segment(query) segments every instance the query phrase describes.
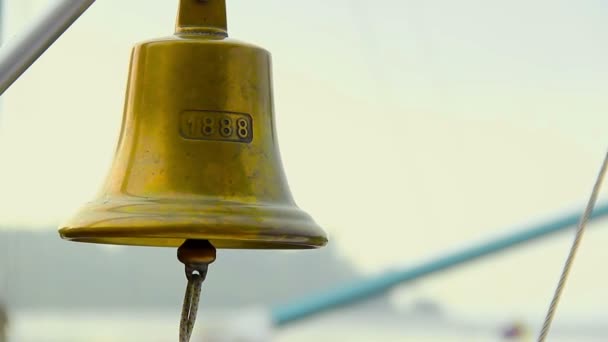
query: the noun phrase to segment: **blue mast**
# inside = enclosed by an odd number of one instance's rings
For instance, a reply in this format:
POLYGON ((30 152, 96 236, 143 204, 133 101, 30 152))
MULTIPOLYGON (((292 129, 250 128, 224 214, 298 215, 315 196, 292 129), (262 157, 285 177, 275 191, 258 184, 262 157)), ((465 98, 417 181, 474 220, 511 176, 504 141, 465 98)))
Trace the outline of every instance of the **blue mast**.
MULTIPOLYGON (((346 285, 335 288, 326 292, 305 297, 288 304, 276 306, 271 309, 272 322, 276 326, 282 326, 327 311, 352 304, 384 293, 394 287, 442 271, 525 244, 567 229, 578 224, 582 210, 577 210, 510 234, 467 248, 457 251, 410 268, 391 271, 346 285)), ((608 203, 603 203, 595 208, 589 220, 594 220, 608 215, 608 203)))

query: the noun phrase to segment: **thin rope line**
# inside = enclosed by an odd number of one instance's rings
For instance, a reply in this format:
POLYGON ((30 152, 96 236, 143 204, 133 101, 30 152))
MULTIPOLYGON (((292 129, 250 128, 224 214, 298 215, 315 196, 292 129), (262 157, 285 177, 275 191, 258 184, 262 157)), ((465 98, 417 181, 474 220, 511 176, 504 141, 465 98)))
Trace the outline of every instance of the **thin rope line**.
POLYGON ((184 298, 180 323, 179 342, 189 342, 191 338, 197 316, 201 292, 202 284, 205 279, 207 271, 207 267, 195 268, 186 265, 186 273, 188 281, 184 298))
POLYGON ((598 175, 586 208, 579 222, 574 241, 567 258, 548 311, 539 337, 537 342, 544 342, 548 335, 561 297, 575 258, 577 252, 581 243, 582 238, 584 234, 587 223, 592 213, 596 203, 604 177, 608 168, 608 152, 604 158, 602 166, 598 175))

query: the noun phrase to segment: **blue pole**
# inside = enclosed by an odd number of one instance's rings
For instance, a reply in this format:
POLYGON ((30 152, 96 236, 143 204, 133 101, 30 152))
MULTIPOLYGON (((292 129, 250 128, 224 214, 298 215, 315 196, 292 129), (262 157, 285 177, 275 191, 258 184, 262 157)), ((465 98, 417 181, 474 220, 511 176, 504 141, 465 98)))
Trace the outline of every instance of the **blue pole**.
MULTIPOLYGON (((317 314, 361 301, 379 295, 400 284, 406 283, 483 257, 491 255, 522 244, 536 240, 567 229, 578 224, 582 210, 569 213, 532 227, 452 253, 407 269, 391 271, 322 293, 302 298, 286 305, 276 306, 271 309, 271 317, 275 326, 282 326, 317 314)), ((597 206, 589 220, 597 219, 608 215, 608 202, 597 206)))

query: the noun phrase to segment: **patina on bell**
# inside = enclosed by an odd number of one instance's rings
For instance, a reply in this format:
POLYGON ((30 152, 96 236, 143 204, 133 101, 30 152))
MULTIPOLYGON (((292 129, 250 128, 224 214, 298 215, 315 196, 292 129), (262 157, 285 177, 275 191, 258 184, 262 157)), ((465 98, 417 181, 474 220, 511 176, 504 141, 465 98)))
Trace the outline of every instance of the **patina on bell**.
POLYGON ((187 240, 209 240, 216 248, 287 249, 312 248, 326 245, 327 239, 322 229, 294 203, 282 168, 274 122, 271 65, 271 56, 265 49, 227 38, 226 11, 224 0, 181 0, 175 36, 144 42, 133 49, 123 122, 115 158, 106 182, 97 198, 86 205, 59 230, 63 238, 76 241, 110 244, 178 247, 187 240))

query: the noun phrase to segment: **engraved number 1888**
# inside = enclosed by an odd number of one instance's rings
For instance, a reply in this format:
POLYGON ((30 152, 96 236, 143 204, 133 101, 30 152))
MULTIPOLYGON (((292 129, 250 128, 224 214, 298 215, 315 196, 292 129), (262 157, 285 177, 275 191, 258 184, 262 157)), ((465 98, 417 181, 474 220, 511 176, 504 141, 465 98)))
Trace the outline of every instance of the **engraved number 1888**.
POLYGON ((182 113, 181 127, 180 129, 181 133, 184 138, 201 140, 222 140, 240 142, 251 142, 252 138, 252 120, 249 115, 239 113, 191 111, 182 113))

